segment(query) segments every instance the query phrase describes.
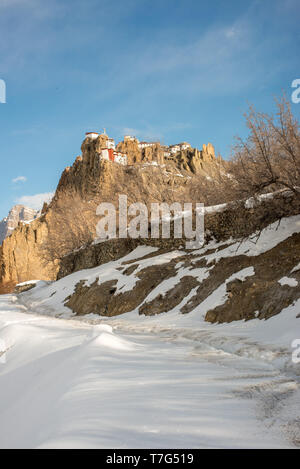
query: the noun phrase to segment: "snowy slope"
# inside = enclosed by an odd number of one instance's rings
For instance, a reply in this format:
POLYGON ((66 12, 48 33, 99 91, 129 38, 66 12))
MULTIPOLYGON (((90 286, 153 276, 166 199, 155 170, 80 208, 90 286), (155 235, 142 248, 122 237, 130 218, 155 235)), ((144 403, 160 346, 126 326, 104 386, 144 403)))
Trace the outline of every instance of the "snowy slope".
MULTIPOLYGON (((282 220, 281 224, 275 223, 264 229, 257 240, 255 235, 242 243, 235 240, 217 243, 213 241, 201 249, 193 251, 188 263, 183 262, 187 253, 181 250, 159 253, 157 248, 146 246, 141 246, 125 257, 90 269, 79 271, 52 283, 39 282, 36 288, 22 295, 19 300, 32 311, 58 316, 71 317, 73 312, 65 306, 66 298, 72 295, 79 282, 83 281, 85 286, 89 287, 97 281, 99 285, 112 280, 116 282, 115 296, 133 291, 139 280, 138 273, 156 265, 158 269, 175 261, 176 267, 175 275, 167 278, 157 285, 144 299, 141 305, 132 312, 138 315, 141 306, 169 293, 180 282, 183 277, 194 277, 200 284, 213 273, 212 268, 223 259, 233 258, 237 256, 256 257, 272 249, 296 233, 300 233, 300 216, 294 216, 282 220), (137 267, 129 275, 126 270, 129 262, 137 267), (204 262, 203 267, 197 267, 197 261, 204 262)), ((194 314, 202 320, 208 310, 224 303, 227 298, 226 289, 227 284, 234 280, 244 280, 254 275, 255 271, 251 265, 245 269, 239 269, 237 264, 230 276, 207 298, 194 309, 190 314, 194 314)), ((194 288, 183 300, 181 304, 176 306, 175 311, 179 311, 188 304, 198 287, 194 288)), ((293 266, 292 273, 298 266, 293 266)), ((297 286, 294 279, 293 285, 297 286)), ((291 285, 291 278, 288 285, 291 285)))
POLYGON ((212 330, 190 330, 191 336, 171 322, 163 329, 164 323, 158 327, 157 318, 143 319, 138 326, 142 329, 138 332, 131 326, 127 332, 112 330, 108 321, 99 325, 73 320, 56 319, 25 312, 12 294, 0 298, 0 343, 8 349, 0 359, 0 447, 55 448, 124 448, 147 447, 202 448, 293 447, 298 435, 295 420, 299 407, 299 385, 296 379, 278 369, 268 355, 268 349, 251 345, 258 355, 254 358, 238 354, 237 339, 227 337, 227 352, 219 336, 215 345, 212 330))
MULTIPOLYGON (((300 445, 300 364, 291 359, 300 356, 292 346, 300 336, 300 299, 266 321, 257 319, 226 324, 210 324, 204 320, 207 310, 226 301, 226 285, 234 279, 243 283, 254 276, 253 267, 240 268, 188 314, 181 314, 180 308, 189 302, 194 293, 193 289, 174 309, 156 316, 139 315, 137 309, 112 319, 95 315, 76 316, 64 305, 66 297, 72 294, 78 282, 84 280, 86 285, 115 279, 117 291, 130 291, 136 285, 136 274, 149 266, 156 265, 161 268, 171 262, 177 263, 176 275, 165 280, 148 295, 148 300, 167 293, 186 274, 203 282, 210 273, 212 266, 223 258, 235 257, 238 248, 244 256, 258 256, 300 231, 300 217, 292 217, 263 231, 256 244, 250 240, 241 245, 233 240, 223 244, 212 243, 193 254, 209 263, 200 268, 181 262, 184 251, 158 253, 155 247, 141 246, 123 258, 92 269, 77 272, 54 283, 39 282, 35 288, 22 295, 0 295, 0 447, 59 448, 73 447, 96 448, 172 447, 177 448, 191 447, 196 448, 296 447, 300 445), (130 274, 124 274, 124 262, 135 262, 136 270, 130 274)), ((297 263, 291 270, 291 276, 280 278, 277 284, 293 290, 298 287, 294 278, 300 268, 297 263)))

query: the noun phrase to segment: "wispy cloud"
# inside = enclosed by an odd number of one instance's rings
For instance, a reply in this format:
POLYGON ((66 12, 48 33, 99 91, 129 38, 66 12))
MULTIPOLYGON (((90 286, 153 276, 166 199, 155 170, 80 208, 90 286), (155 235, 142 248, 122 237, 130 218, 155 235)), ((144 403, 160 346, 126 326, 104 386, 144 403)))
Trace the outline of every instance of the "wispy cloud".
POLYGON ((19 176, 13 179, 12 180, 13 183, 24 182, 28 181, 26 180, 28 179, 24 176, 19 176))
POLYGON ((48 203, 52 200, 54 193, 39 193, 41 194, 29 195, 25 195, 18 198, 14 201, 18 204, 27 206, 36 210, 40 210, 43 206, 44 202, 48 203))
POLYGON ((0 8, 9 8, 17 6, 31 6, 35 3, 34 0, 0 0, 0 8))
POLYGON ((225 30, 225 36, 228 38, 234 37, 237 33, 237 30, 233 27, 231 28, 230 28, 227 30, 225 30))
MULTIPOLYGON (((158 33, 150 42, 138 42, 133 46, 119 59, 118 63, 112 65, 112 77, 107 91, 113 95, 118 89, 120 94, 126 90, 129 102, 142 90, 143 94, 142 99, 154 100, 156 96, 186 97, 211 96, 237 96, 257 88, 257 84, 262 87, 278 75, 278 68, 284 68, 291 60, 290 56, 273 52, 279 51, 284 38, 265 33, 266 28, 262 28, 262 24, 265 19, 267 6, 262 2, 249 2, 249 7, 238 17, 233 21, 208 23, 207 27, 195 31, 184 39, 176 40, 176 32, 169 28, 169 39, 165 31, 158 33), (255 21, 258 15, 261 21, 255 21), (122 73, 122 81, 118 79, 122 73), (126 74, 121 72, 126 68, 126 74)), ((275 20, 272 16, 267 23, 275 20)))

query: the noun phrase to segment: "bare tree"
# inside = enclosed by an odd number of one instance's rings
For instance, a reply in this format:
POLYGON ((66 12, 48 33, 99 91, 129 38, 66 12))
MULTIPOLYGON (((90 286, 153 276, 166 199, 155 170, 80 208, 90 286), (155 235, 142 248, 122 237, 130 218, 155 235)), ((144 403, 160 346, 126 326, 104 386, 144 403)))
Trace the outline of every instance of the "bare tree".
POLYGON ((276 100, 277 112, 275 116, 257 112, 252 106, 245 116, 250 133, 246 141, 238 137, 234 152, 232 170, 237 192, 246 196, 255 196, 267 191, 271 192, 281 189, 287 189, 293 192, 296 196, 300 198, 300 136, 299 123, 292 113, 290 105, 285 96, 279 100, 276 100))

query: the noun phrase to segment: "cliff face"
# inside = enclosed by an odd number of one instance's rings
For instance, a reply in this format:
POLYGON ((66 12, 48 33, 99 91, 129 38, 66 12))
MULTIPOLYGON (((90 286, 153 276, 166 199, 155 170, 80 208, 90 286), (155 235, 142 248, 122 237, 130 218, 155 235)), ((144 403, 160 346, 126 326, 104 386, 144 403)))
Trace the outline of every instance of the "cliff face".
POLYGON ((65 169, 61 177, 54 197, 50 205, 43 211, 43 215, 38 219, 27 225, 17 227, 9 238, 5 239, 0 250, 0 283, 5 284, 22 282, 35 279, 52 280, 56 279, 60 263, 57 257, 53 256, 54 260, 44 260, 41 250, 51 231, 56 231, 57 238, 61 237, 62 245, 66 233, 72 230, 79 222, 79 212, 75 202, 70 207, 70 199, 76 194, 87 208, 84 222, 91 234, 95 235, 95 228, 97 223, 96 208, 97 204, 105 201, 117 204, 119 194, 126 194, 128 198, 128 204, 138 201, 148 204, 155 202, 173 202, 176 195, 176 201, 186 201, 189 188, 193 183, 193 173, 213 174, 221 168, 222 162, 217 160, 214 155, 213 147, 209 145, 200 152, 193 150, 180 152, 173 161, 165 161, 163 165, 162 154, 163 150, 159 145, 140 150, 136 142, 122 142, 118 148, 128 153, 129 165, 124 166, 99 159, 99 152, 107 145, 107 135, 101 135, 96 139, 86 138, 82 145, 82 155, 77 157, 73 165, 65 169), (60 223, 59 215, 63 212, 69 213, 69 224, 60 223))
POLYGON ((178 168, 194 174, 200 174, 204 176, 214 177, 221 170, 225 170, 227 165, 220 157, 216 157, 214 148, 212 144, 208 143, 206 146, 204 143, 202 150, 194 149, 193 148, 181 151, 175 156, 174 160, 175 164, 178 168))
POLYGON ((138 142, 135 138, 134 140, 126 140, 122 142, 121 142, 117 145, 117 149, 118 151, 126 153, 128 158, 128 165, 132 165, 136 163, 141 163, 143 158, 142 157, 142 153, 139 147, 138 142))
MULTIPOLYGON (((128 195, 128 202, 140 201, 146 203, 150 201, 160 201, 171 198, 167 195, 172 183, 172 174, 170 174, 163 168, 157 165, 150 165, 146 164, 140 159, 139 164, 131 164, 125 166, 98 159, 100 151, 103 147, 103 142, 100 138, 95 140, 87 139, 82 143, 82 156, 78 157, 72 167, 66 168, 62 175, 58 185, 57 190, 50 208, 55 206, 58 200, 65 196, 66 192, 74 190, 80 193, 83 200, 89 201, 93 198, 102 201, 117 202, 119 193, 128 195), (162 194, 165 188, 167 193, 162 194)), ((178 180, 175 185, 184 192, 184 181, 178 180)), ((128 154, 129 162, 133 160, 132 155, 128 154)))
POLYGON ((144 148, 140 148, 138 140, 134 139, 135 140, 125 140, 117 145, 117 150, 126 153, 128 157, 128 164, 133 165, 137 163, 145 163, 156 162, 159 164, 164 164, 163 148, 158 142, 148 147, 144 148))
POLYGON ((45 280, 51 280, 55 279, 58 266, 57 262, 52 263, 47 263, 42 260, 39 248, 46 237, 48 232, 46 218, 38 219, 27 225, 19 225, 17 229, 13 231, 12 235, 4 240, 2 247, 0 248, 1 260, 1 280, 4 284, 13 282, 14 283, 43 278, 45 280))
POLYGON ((166 165, 175 169, 186 171, 188 173, 199 174, 212 177, 222 169, 226 169, 226 162, 220 157, 216 157, 213 145, 209 142, 207 145, 203 144, 202 151, 192 147, 182 150, 181 150, 174 154, 170 153, 169 148, 163 146, 159 143, 156 143, 144 148, 140 148, 137 139, 132 140, 126 140, 118 144, 117 149, 120 151, 125 152, 128 156, 128 161, 129 165, 154 162, 161 165, 166 165))
POLYGON ((18 226, 19 222, 28 222, 34 220, 38 215, 37 211, 28 207, 21 205, 15 205, 10 211, 7 217, 0 221, 0 244, 2 244, 3 240, 12 233, 17 226, 18 226))

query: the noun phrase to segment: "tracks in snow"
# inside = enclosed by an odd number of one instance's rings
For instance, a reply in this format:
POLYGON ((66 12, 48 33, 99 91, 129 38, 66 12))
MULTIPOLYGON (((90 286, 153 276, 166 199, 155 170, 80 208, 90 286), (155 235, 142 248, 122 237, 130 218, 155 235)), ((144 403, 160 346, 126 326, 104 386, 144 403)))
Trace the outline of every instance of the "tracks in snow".
MULTIPOLYGON (((292 366, 291 361, 290 351, 273 347, 263 346, 242 337, 220 335, 220 331, 206 330, 197 330, 175 326, 171 327, 162 325, 136 324, 118 319, 112 319, 108 322, 116 327, 120 332, 134 340, 146 345, 155 338, 157 349, 149 349, 150 353, 157 355, 155 360, 159 360, 159 354, 165 354, 177 355, 183 361, 197 363, 208 363, 215 367, 224 369, 226 373, 219 373, 212 379, 218 382, 223 381, 229 383, 228 390, 228 398, 235 398, 252 402, 256 412, 256 416, 270 432, 282 432, 286 440, 296 447, 300 447, 300 420, 299 416, 300 398, 299 377, 292 366)), ((25 306, 17 303, 17 297, 0 298, 0 310, 13 311, 21 314, 17 319, 7 320, 0 324, 0 340, 2 332, 7 326, 33 324, 40 321, 48 321, 51 317, 31 315, 25 306), (24 318, 26 311, 28 316, 24 318)), ((86 338, 79 347, 78 351, 80 355, 80 350, 95 332, 97 328, 85 321, 78 321, 73 319, 66 321, 70 326, 76 324, 83 329, 83 334, 86 338)), ((3 355, 6 351, 0 351, 0 361, 3 355)))

